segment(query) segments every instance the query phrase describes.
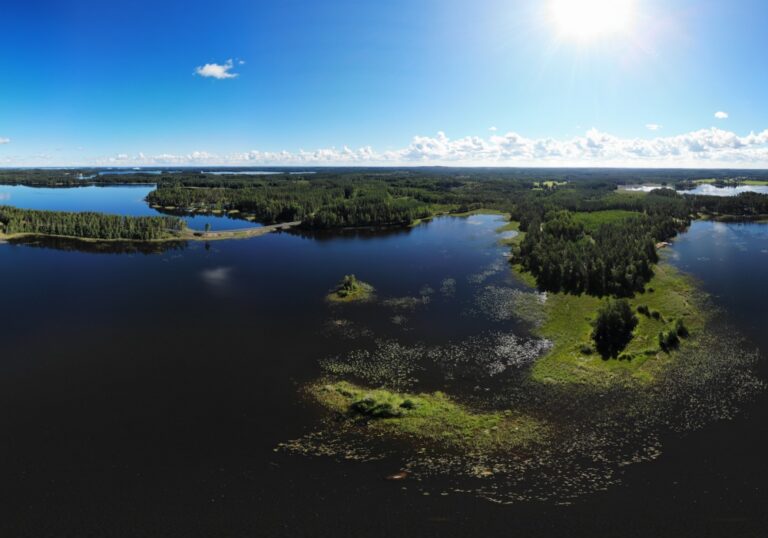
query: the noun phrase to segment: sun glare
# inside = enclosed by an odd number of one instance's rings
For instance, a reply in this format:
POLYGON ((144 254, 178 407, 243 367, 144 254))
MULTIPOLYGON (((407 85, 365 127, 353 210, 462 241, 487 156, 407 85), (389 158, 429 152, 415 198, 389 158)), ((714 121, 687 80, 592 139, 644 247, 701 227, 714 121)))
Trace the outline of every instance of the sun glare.
POLYGON ((559 32, 564 37, 586 40, 606 35, 619 33, 628 29, 633 20, 634 0, 552 0, 550 4, 550 15, 559 32))

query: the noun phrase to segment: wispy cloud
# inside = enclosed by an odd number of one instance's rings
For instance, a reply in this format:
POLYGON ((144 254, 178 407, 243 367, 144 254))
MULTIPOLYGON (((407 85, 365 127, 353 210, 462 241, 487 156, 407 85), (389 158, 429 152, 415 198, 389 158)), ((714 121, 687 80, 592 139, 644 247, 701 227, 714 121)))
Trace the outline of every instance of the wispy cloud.
POLYGON ((653 123, 646 124, 646 128, 651 131, 657 131, 661 129, 662 127, 662 125, 653 123))
POLYGON ((488 130, 492 132, 495 132, 499 129, 495 126, 490 126, 488 130))
POLYGON ((185 154, 133 155, 122 154, 101 160, 96 164, 124 166, 155 165, 349 165, 405 165, 570 166, 625 166, 724 167, 733 166, 768 167, 768 131, 740 136, 733 132, 715 128, 709 128, 674 136, 646 138, 621 138, 592 128, 581 136, 560 139, 552 138, 529 138, 514 132, 503 134, 492 134, 485 138, 473 136, 453 139, 441 131, 433 136, 415 136, 409 145, 400 149, 379 152, 370 146, 351 148, 347 146, 293 151, 266 151, 255 149, 250 151, 219 154, 199 150, 185 154))
MULTIPOLYGON (((218 80, 235 78, 240 75, 231 71, 234 67, 233 59, 229 59, 223 64, 211 63, 202 65, 195 68, 195 74, 202 77, 220 79, 218 80)), ((239 61, 238 64, 243 65, 244 61, 239 61)))
POLYGON ((7 144, 11 142, 11 139, 6 137, 0 137, 0 145, 5 144, 7 144))
POLYGON ((715 118, 721 120, 728 119, 729 115, 727 112, 721 111, 717 111, 714 115, 715 118))

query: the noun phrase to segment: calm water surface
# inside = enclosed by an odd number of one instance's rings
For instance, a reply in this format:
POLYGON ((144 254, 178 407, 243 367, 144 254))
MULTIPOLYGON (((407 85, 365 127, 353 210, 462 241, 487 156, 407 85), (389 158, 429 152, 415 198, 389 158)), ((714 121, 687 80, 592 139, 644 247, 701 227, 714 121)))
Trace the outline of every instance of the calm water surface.
MULTIPOLYGON (((163 214, 150 207, 145 201, 146 196, 156 188, 154 185, 125 185, 104 187, 90 186, 75 188, 39 188, 35 187, 0 185, 0 205, 8 205, 28 209, 67 211, 90 211, 135 216, 157 216, 163 214)), ((183 218, 191 229, 203 230, 206 224, 210 224, 212 230, 224 230, 257 227, 262 225, 245 220, 229 218, 225 216, 203 215, 183 215, 183 218)))
POLYGON ((706 195, 715 196, 736 196, 742 193, 751 192, 764 194, 768 194, 768 185, 744 185, 729 187, 720 187, 709 184, 701 184, 691 190, 685 191, 680 191, 684 194, 706 195))
MULTIPOLYGON (((700 184, 692 189, 678 192, 682 194, 697 195, 723 196, 725 197, 736 196, 742 193, 749 192, 768 194, 768 185, 745 185, 722 187, 710 184, 700 184)), ((652 185, 628 186, 622 186, 618 188, 621 190, 639 192, 650 192, 657 189, 666 188, 672 188, 654 184, 652 185)))
MULTIPOLYGON (((473 299, 484 286, 517 285, 505 266, 505 249, 497 246, 499 217, 477 216, 466 219, 444 217, 416 228, 384 234, 311 236, 277 233, 249 240, 196 244, 159 254, 98 254, 19 245, 0 244, 0 410, 1 536, 359 536, 759 536, 767 528, 768 408, 764 398, 732 422, 717 424, 668 444, 658 461, 630 467, 621 485, 564 506, 548 503, 521 503, 503 507, 469 495, 425 496, 415 484, 382 480, 401 462, 351 463, 328 458, 299 457, 274 451, 277 444, 309 432, 321 413, 297 394, 301 385, 320 376, 318 360, 361 345, 329 330, 329 323, 342 317, 374 331, 376 337, 440 343, 491 330, 524 331, 512 321, 494 321, 475 312, 473 299), (375 285, 380 298, 418 296, 427 286, 435 291, 429 304, 406 314, 405 324, 393 323, 393 311, 373 306, 329 307, 322 297, 347 272, 375 285), (453 295, 438 291, 451 279, 456 284, 453 295)), ((698 222, 665 255, 674 263, 697 277, 754 345, 768 350, 768 285, 768 227, 698 222)))

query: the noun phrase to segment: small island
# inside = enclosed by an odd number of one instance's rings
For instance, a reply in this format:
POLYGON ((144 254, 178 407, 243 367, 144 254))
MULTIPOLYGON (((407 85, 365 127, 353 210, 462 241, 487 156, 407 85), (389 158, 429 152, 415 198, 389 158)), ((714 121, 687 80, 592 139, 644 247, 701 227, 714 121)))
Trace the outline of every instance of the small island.
POLYGON ((354 274, 350 275, 346 275, 339 283, 334 291, 327 295, 327 300, 336 303, 361 302, 372 300, 375 289, 369 284, 358 280, 354 274))

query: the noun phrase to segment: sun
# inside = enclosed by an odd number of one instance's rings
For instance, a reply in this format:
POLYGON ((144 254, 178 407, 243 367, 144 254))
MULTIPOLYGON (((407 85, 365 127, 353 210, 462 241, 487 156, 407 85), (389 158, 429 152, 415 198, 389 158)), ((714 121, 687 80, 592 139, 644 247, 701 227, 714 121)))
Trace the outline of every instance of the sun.
POLYGON ((550 15, 561 36, 581 40, 588 40, 613 34, 617 34, 628 30, 634 19, 634 0, 550 0, 550 15))

